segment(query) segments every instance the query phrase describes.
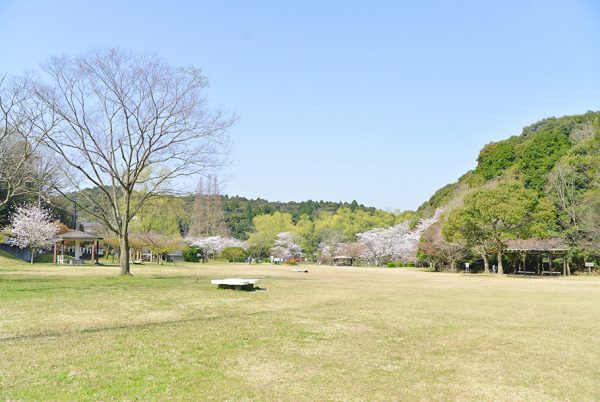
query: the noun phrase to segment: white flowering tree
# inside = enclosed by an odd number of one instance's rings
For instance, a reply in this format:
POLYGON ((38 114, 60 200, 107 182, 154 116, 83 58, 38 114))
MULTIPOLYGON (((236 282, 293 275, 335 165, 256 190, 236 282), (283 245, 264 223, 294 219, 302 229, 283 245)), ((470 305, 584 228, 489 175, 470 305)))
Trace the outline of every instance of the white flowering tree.
POLYGON ((322 263, 328 262, 333 264, 333 257, 347 253, 344 252, 346 244, 342 242, 336 243, 332 243, 323 241, 318 244, 317 250, 319 255, 319 261, 322 263))
POLYGON ((391 259, 402 260, 410 260, 414 259, 421 235, 425 230, 438 220, 442 210, 437 210, 432 217, 420 221, 412 230, 407 221, 386 229, 380 228, 357 234, 357 239, 364 247, 363 257, 372 262, 376 265, 380 265, 383 261, 391 259))
POLYGON ((209 237, 195 238, 190 238, 186 239, 190 246, 201 248, 204 252, 204 254, 208 257, 212 256, 213 258, 220 254, 225 248, 232 247, 239 247, 245 250, 248 248, 247 244, 241 240, 230 237, 214 236, 209 237))
POLYGON ((271 254, 276 257, 286 260, 293 258, 297 258, 303 255, 301 246, 299 244, 299 239, 297 234, 290 232, 282 232, 277 235, 274 244, 273 248, 271 250, 271 254))
POLYGON ((345 245, 344 241, 345 239, 343 233, 337 230, 331 229, 325 229, 320 235, 320 242, 317 248, 319 255, 319 261, 322 263, 328 262, 333 264, 333 257, 341 254, 343 249, 345 245))
POLYGON ((366 232, 357 234, 358 242, 364 245, 365 251, 363 257, 372 262, 376 265, 380 265, 384 260, 393 258, 400 253, 400 249, 406 247, 405 237, 409 229, 407 223, 403 223, 398 225, 390 227, 386 229, 382 228, 373 229, 366 232))
POLYGON ((21 248, 28 248, 31 252, 31 263, 33 264, 36 251, 49 249, 53 245, 59 229, 57 225, 53 222, 52 216, 48 210, 33 204, 26 204, 16 208, 11 218, 11 238, 14 244, 21 248))

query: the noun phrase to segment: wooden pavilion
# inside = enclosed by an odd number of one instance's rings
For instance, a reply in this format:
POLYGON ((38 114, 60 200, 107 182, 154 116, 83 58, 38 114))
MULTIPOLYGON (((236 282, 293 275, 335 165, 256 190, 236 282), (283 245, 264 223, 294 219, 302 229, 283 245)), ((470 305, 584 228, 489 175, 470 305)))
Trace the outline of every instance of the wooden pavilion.
POLYGON ((519 265, 515 270, 515 274, 532 275, 559 275, 561 272, 554 270, 553 261, 558 258, 562 260, 562 273, 564 275, 570 275, 570 267, 567 260, 567 255, 569 251, 569 247, 562 239, 554 238, 547 239, 531 238, 529 239, 522 239, 510 240, 506 243, 508 244, 507 253, 511 253, 518 254, 521 258, 519 265), (528 257, 535 256, 536 258, 535 270, 527 268, 528 257), (544 258, 548 259, 548 270, 544 266, 544 258))
POLYGON ((70 244, 74 245, 74 257, 73 264, 82 264, 83 262, 81 247, 81 243, 91 243, 91 256, 90 260, 98 264, 98 257, 99 241, 103 239, 96 234, 74 230, 72 230, 58 236, 57 240, 54 245, 53 260, 54 264, 59 263, 64 264, 65 260, 65 245, 70 243, 70 244), (60 255, 58 255, 58 245, 60 242, 60 255))
POLYGON ((333 264, 337 266, 352 266, 354 261, 354 257, 339 255, 341 256, 334 256, 333 259, 333 264))

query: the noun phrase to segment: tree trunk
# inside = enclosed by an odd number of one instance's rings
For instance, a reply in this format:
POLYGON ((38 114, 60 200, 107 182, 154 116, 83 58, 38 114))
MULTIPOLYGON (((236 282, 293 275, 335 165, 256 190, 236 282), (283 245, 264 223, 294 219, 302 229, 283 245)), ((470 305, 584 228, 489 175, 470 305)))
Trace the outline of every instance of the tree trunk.
POLYGON ((31 259, 30 261, 32 265, 34 262, 34 248, 32 248, 31 251, 31 259))
POLYGON ((503 256, 502 252, 498 252, 498 270, 498 274, 502 275, 504 274, 503 265, 502 256, 503 256))
POLYGON ((486 273, 490 273, 489 265, 489 261, 487 253, 482 253, 482 257, 484 261, 484 272, 486 273))
POLYGON ((130 270, 130 247, 127 233, 126 233, 120 237, 120 258, 119 262, 120 266, 120 275, 131 275, 130 270))

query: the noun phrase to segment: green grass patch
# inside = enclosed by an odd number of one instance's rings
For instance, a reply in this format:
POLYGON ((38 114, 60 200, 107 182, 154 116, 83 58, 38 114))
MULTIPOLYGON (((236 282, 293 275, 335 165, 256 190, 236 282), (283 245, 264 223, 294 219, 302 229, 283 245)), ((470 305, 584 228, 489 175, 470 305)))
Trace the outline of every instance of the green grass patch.
POLYGON ((0 399, 15 400, 208 400, 457 400, 591 400, 600 394, 600 352, 596 346, 600 325, 599 278, 505 278, 424 272, 416 269, 358 268, 311 266, 309 274, 298 274, 286 266, 234 264, 196 264, 178 263, 174 266, 134 265, 132 277, 118 277, 118 267, 74 267, 14 262, 0 271, 0 399), (260 277, 262 291, 248 292, 216 289, 209 280, 228 277, 260 277))
POLYGON ((0 250, 0 265, 4 265, 7 266, 12 265, 16 262, 21 262, 23 261, 19 259, 4 251, 0 250))

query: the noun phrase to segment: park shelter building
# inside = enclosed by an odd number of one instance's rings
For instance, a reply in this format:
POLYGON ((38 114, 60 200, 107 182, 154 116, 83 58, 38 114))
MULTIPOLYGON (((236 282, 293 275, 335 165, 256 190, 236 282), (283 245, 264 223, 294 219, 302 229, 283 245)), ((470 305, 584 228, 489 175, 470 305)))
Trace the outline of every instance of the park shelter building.
POLYGON ((335 256, 334 255, 333 260, 334 265, 341 266, 352 266, 354 262, 354 261, 353 257, 347 256, 335 256))
POLYGON ((529 239, 521 239, 509 240, 507 243, 507 253, 511 253, 518 254, 521 258, 518 266, 515 270, 515 274, 532 275, 556 275, 561 273, 560 270, 555 270, 554 261, 558 259, 562 262, 562 275, 570 275, 570 267, 566 257, 570 249, 564 240, 556 238, 545 239, 533 238, 529 239))
POLYGON ((65 248, 68 247, 73 249, 73 264, 83 264, 83 256, 87 254, 91 256, 90 260, 98 264, 99 252, 99 242, 102 238, 95 234, 76 230, 72 230, 59 235, 54 245, 53 262, 63 264, 65 263, 65 248), (88 247, 82 247, 82 243, 90 246, 88 247), (60 255, 58 252, 58 247, 60 243, 60 255), (85 252, 89 249, 89 253, 85 252))

